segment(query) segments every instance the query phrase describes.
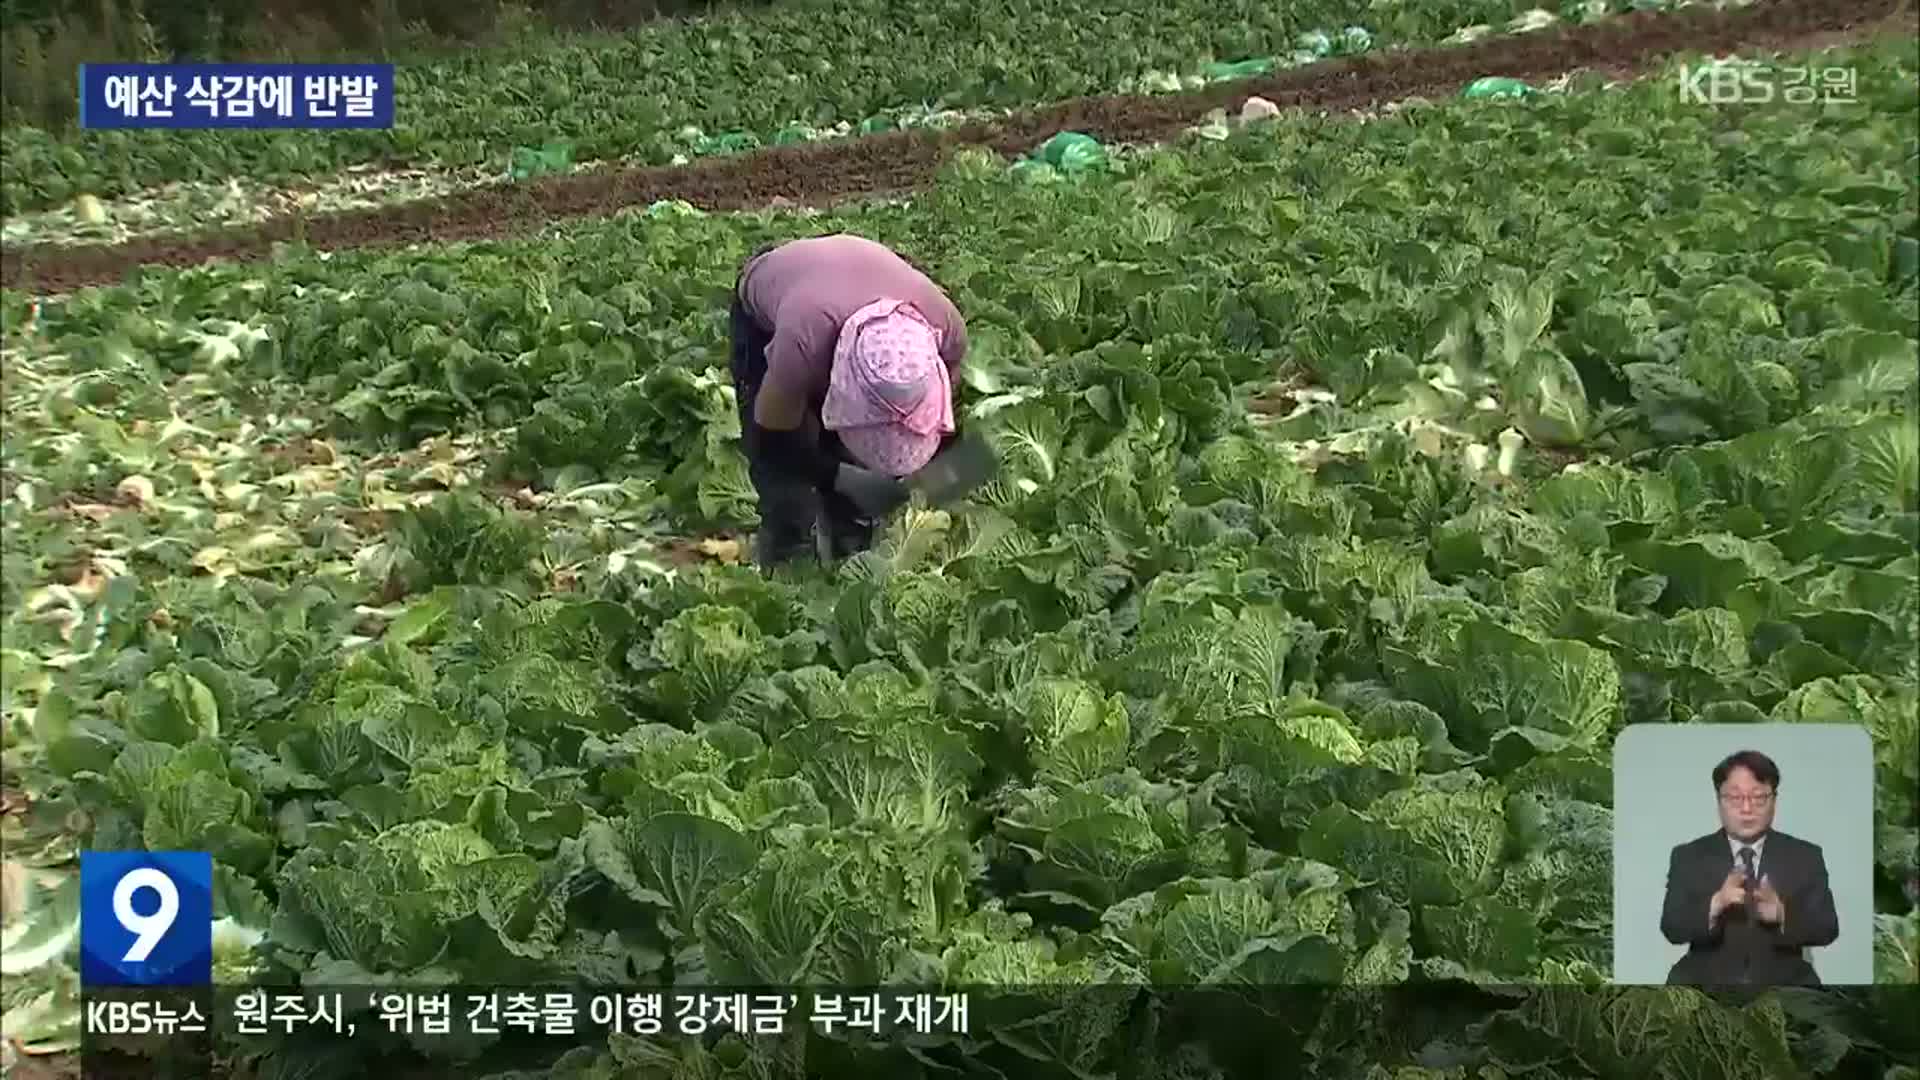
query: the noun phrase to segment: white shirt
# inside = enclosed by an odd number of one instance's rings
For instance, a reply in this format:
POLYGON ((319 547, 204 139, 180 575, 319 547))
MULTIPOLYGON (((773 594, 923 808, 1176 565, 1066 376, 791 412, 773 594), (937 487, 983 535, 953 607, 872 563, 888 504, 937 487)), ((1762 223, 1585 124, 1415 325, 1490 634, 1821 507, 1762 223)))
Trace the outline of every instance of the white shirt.
POLYGON ((1744 848, 1751 848, 1754 853, 1754 864, 1756 871, 1762 866, 1764 845, 1768 835, 1764 833, 1757 838, 1750 842, 1739 840, 1728 833, 1729 848, 1733 858, 1733 864, 1737 867, 1741 866, 1740 851, 1744 848))

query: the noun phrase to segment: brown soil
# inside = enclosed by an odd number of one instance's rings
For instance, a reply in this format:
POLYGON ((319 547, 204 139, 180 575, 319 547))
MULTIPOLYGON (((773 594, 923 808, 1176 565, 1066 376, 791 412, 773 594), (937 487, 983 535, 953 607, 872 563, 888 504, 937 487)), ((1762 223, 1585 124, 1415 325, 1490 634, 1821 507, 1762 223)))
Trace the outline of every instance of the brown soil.
POLYGON ((676 568, 687 568, 717 563, 726 564, 736 563, 747 557, 748 538, 719 533, 703 537, 684 537, 670 538, 655 547, 654 552, 676 568))
POLYGON ((300 467, 332 464, 336 458, 330 446, 306 436, 296 436, 283 444, 263 449, 263 455, 276 460, 289 467, 300 467))
POLYGON ((74 1080, 84 1075, 79 1054, 64 1053, 39 1057, 30 1056, 21 1051, 9 1075, 9 1080, 74 1080))
MULTIPOLYGON (((1379 52, 1183 94, 1084 98, 1049 105, 993 123, 976 123, 945 131, 893 132, 851 140, 765 149, 699 161, 686 166, 607 170, 461 193, 417 203, 305 219, 305 241, 320 250, 478 240, 528 232, 557 219, 598 216, 664 199, 682 199, 710 211, 763 207, 779 199, 814 205, 917 188, 929 182, 954 148, 977 144, 1005 154, 1024 154, 1061 129, 1084 132, 1107 142, 1158 142, 1174 137, 1215 108, 1235 109, 1247 96, 1257 95, 1283 107, 1351 111, 1409 97, 1446 97, 1480 76, 1509 76, 1538 82, 1580 68, 1617 73, 1640 71, 1683 53, 1713 54, 1829 43, 1911 26, 1915 0, 1777 0, 1740 10, 1626 14, 1592 26, 1562 27, 1456 47, 1379 52)), ((0 252, 0 284, 52 293, 118 281, 139 265, 191 266, 215 259, 259 259, 293 236, 294 222, 283 218, 244 228, 145 238, 126 243, 0 252)))
POLYGON ((372 511, 356 508, 343 511, 343 515, 350 528, 358 532, 370 534, 382 533, 389 527, 389 515, 382 511, 372 511))
POLYGON ((696 567, 708 561, 706 556, 701 552, 698 541, 681 538, 668 540, 656 549, 659 554, 674 566, 681 568, 696 567))

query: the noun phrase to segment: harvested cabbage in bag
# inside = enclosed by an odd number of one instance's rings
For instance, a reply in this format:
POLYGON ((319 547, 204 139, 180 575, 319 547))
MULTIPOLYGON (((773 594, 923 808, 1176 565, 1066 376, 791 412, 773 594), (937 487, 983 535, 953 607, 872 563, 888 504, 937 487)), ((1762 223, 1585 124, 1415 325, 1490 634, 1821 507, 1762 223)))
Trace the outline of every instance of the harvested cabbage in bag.
POLYGON ((1098 141, 1087 135, 1076 132, 1061 132, 1049 139, 1040 149, 1037 156, 1043 162, 1069 173, 1080 172, 1105 166, 1107 159, 1106 151, 1098 141))
POLYGON ((1233 63, 1210 63, 1203 66, 1202 73, 1208 80, 1225 80, 1249 78, 1270 72, 1276 67, 1276 60, 1271 57, 1249 59, 1233 63))
POLYGON ((1532 87, 1521 80, 1508 77, 1484 77, 1473 82, 1463 89, 1462 96, 1466 98, 1511 98, 1525 96, 1534 92, 1532 87))
POLYGON ((512 154, 509 172, 513 179, 520 180, 543 175, 567 172, 572 163, 572 144, 562 141, 553 141, 537 149, 529 147, 515 147, 512 154))

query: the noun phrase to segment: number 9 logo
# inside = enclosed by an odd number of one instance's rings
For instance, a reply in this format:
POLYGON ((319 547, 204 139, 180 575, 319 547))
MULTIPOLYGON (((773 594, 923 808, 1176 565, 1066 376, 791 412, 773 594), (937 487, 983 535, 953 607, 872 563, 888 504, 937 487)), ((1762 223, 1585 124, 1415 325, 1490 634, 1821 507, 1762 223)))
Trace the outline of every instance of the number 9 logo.
POLYGON ((202 987, 211 984, 214 865, 208 852, 131 850, 81 853, 81 982, 83 987, 134 986, 202 987))
POLYGON ((178 917, 180 902, 179 891, 171 878, 161 870, 151 867, 142 867, 130 871, 120 878, 112 897, 113 912, 121 926, 136 936, 122 958, 122 962, 143 962, 161 942, 178 917), (160 895, 159 909, 151 915, 141 915, 133 907, 133 896, 142 889, 150 889, 160 895))

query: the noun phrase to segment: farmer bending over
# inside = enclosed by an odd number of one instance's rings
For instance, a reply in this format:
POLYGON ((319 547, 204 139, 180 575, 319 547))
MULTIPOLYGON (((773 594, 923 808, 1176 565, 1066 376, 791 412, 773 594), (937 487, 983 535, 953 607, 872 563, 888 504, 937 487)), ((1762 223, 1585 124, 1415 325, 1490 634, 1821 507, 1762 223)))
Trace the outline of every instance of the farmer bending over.
POLYGON ((928 463, 957 430, 952 385, 968 345, 963 317, 939 287, 888 247, 856 236, 836 235, 798 240, 757 252, 742 268, 731 310, 732 366, 751 480, 757 492, 762 521, 753 555, 763 567, 775 566, 810 548, 816 521, 826 530, 833 558, 850 555, 870 546, 877 522, 909 500, 908 478, 928 463))

